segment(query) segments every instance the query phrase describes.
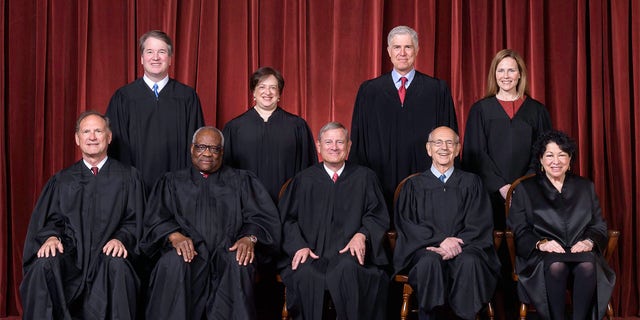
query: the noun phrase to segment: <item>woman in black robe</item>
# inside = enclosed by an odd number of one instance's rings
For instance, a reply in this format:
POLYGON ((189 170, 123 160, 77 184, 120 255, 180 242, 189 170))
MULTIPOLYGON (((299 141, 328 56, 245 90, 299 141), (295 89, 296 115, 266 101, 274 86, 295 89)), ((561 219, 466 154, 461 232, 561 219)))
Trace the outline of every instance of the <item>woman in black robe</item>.
POLYGON ((505 224, 504 211, 504 201, 511 182, 527 173, 534 159, 531 154, 531 147, 541 133, 551 129, 551 122, 549 114, 544 105, 529 96, 526 66, 521 56, 513 50, 505 49, 498 52, 492 61, 487 80, 487 89, 485 97, 477 102, 471 107, 466 126, 462 159, 464 169, 480 175, 484 185, 490 195, 493 209, 494 224, 497 229, 503 229, 505 224))
POLYGON ((515 188, 507 224, 514 232, 516 243, 516 271, 519 277, 518 289, 521 300, 526 303, 533 303, 542 319, 564 319, 565 307, 565 292, 569 278, 573 278, 573 319, 602 319, 615 282, 615 275, 604 260, 603 253, 607 243, 607 226, 602 216, 600 207, 593 183, 586 179, 568 172, 571 160, 575 152, 575 143, 564 133, 557 131, 551 131, 542 135, 535 145, 533 151, 540 163, 540 170, 535 178, 525 180, 515 188))
POLYGON ((232 167, 252 171, 267 189, 275 204, 278 200, 278 194, 283 183, 300 171, 316 163, 317 157, 313 137, 305 120, 280 108, 278 104, 284 85, 284 80, 279 71, 269 67, 264 67, 255 71, 250 80, 250 86, 255 102, 255 106, 226 124, 223 132, 225 139, 224 162, 232 167))

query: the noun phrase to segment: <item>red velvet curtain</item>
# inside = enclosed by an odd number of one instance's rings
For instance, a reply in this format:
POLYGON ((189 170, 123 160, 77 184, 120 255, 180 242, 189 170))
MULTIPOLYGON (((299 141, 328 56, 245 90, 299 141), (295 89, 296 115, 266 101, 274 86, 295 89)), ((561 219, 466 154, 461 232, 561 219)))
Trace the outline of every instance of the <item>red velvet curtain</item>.
POLYGON ((630 0, 329 0, 318 1, 284 0, 131 0, 109 1, 67 0, 0 0, 1 21, 0 64, 3 69, 0 79, 0 317, 17 316, 22 312, 18 296, 24 238, 30 214, 42 186, 52 174, 80 158, 72 137, 76 115, 89 108, 104 112, 114 90, 141 75, 136 39, 149 29, 162 29, 174 38, 175 51, 171 76, 196 88, 202 102, 207 123, 220 127, 250 106, 248 76, 260 66, 272 66, 282 71, 286 81, 281 106, 305 118, 315 133, 326 121, 335 120, 350 125, 353 102, 360 82, 392 69, 386 53, 386 34, 394 25, 407 24, 420 34, 420 50, 416 65, 419 70, 449 81, 462 132, 471 103, 483 96, 490 59, 501 48, 512 48, 520 52, 527 62, 532 96, 547 105, 555 127, 567 132, 578 141, 579 151, 575 171, 594 180, 609 227, 622 231, 621 243, 611 263, 618 275, 613 302, 617 316, 639 316, 639 239, 640 221, 637 217, 640 193, 640 113, 640 61, 640 1, 630 0))

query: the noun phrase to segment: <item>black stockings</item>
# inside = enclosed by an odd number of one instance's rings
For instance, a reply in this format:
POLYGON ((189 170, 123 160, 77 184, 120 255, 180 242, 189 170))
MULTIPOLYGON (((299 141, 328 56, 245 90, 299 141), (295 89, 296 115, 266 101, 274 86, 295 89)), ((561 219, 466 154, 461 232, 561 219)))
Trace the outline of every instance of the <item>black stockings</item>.
POLYGON ((564 319, 565 307, 565 292, 569 276, 573 274, 573 319, 587 319, 592 307, 595 289, 596 289, 596 278, 595 267, 592 262, 580 262, 576 263, 568 262, 554 262, 549 267, 546 277, 546 286, 551 315, 551 319, 557 320, 564 319))

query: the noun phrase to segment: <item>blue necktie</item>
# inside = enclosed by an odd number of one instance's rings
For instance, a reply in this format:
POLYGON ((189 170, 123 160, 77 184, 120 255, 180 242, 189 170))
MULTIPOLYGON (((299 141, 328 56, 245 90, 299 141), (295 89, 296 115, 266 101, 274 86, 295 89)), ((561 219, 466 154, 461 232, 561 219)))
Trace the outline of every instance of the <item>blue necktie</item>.
POLYGON ((443 174, 439 177, 440 181, 442 181, 444 184, 446 176, 443 174))
POLYGON ((158 85, 156 82, 153 86, 153 90, 155 94, 155 95, 157 99, 159 95, 158 90, 158 85))

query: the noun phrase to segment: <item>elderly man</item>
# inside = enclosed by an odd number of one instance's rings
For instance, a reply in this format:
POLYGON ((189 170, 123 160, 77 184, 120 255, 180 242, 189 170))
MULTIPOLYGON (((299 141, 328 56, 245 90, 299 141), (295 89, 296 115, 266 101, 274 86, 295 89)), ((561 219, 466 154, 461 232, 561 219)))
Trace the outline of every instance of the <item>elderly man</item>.
POLYGON ((137 242, 136 225, 136 216, 142 217, 144 206, 144 188, 140 174, 133 168, 106 156, 111 137, 108 119, 99 113, 90 111, 82 114, 77 121, 75 139, 82 153, 82 160, 54 175, 44 188, 32 214, 25 242, 23 261, 24 277, 20 289, 24 310, 23 319, 135 319, 136 301, 138 279, 129 261, 137 242))
POLYGON ((109 149, 109 155, 125 163, 136 167, 141 171, 148 193, 155 183, 165 172, 182 169, 189 165, 189 140, 194 131, 204 124, 203 116, 199 99, 194 89, 169 77, 168 72, 172 62, 173 46, 171 38, 163 31, 153 30, 142 35, 139 41, 140 61, 144 70, 144 76, 118 89, 111 98, 106 114, 111 119, 114 139, 109 149))
POLYGON ((378 176, 382 184, 387 204, 391 208, 394 191, 398 183, 408 175, 426 170, 429 166, 430 159, 424 155, 423 146, 427 139, 425 129, 430 130, 438 126, 448 126, 457 131, 457 122, 451 94, 445 82, 416 71, 414 65, 419 49, 417 32, 406 26, 397 26, 388 33, 388 54, 394 67, 392 71, 362 83, 357 94, 352 117, 351 136, 353 143, 350 161, 371 168, 378 176))
POLYGON ((202 127, 194 133, 191 148, 192 167, 165 174, 157 183, 151 193, 145 215, 145 229, 142 248, 149 256, 160 255, 159 260, 151 275, 146 319, 255 319, 253 286, 256 256, 256 250, 262 250, 262 254, 276 254, 280 243, 281 227, 278 212, 267 191, 252 173, 222 165, 224 141, 222 133, 214 127, 202 127))
POLYGON ((291 181, 279 203, 283 222, 283 246, 286 256, 282 263, 282 277, 287 289, 287 301, 290 314, 297 319, 321 319, 324 293, 327 289, 334 304, 338 319, 386 319, 386 300, 389 276, 380 268, 389 264, 383 245, 385 232, 389 227, 388 213, 378 180, 372 170, 345 161, 351 145, 346 127, 338 123, 330 122, 321 129, 315 146, 324 161, 302 171, 291 181))
POLYGON ((492 214, 488 196, 485 192, 480 178, 473 174, 454 168, 454 159, 458 156, 460 148, 458 135, 449 127, 438 127, 429 134, 426 145, 427 153, 432 159, 431 169, 408 180, 402 189, 396 204, 395 224, 398 232, 397 242, 394 254, 394 263, 397 272, 408 272, 409 282, 416 292, 421 318, 427 318, 435 306, 448 304, 456 315, 464 319, 474 319, 477 313, 490 299, 496 286, 500 264, 492 240, 492 214))

